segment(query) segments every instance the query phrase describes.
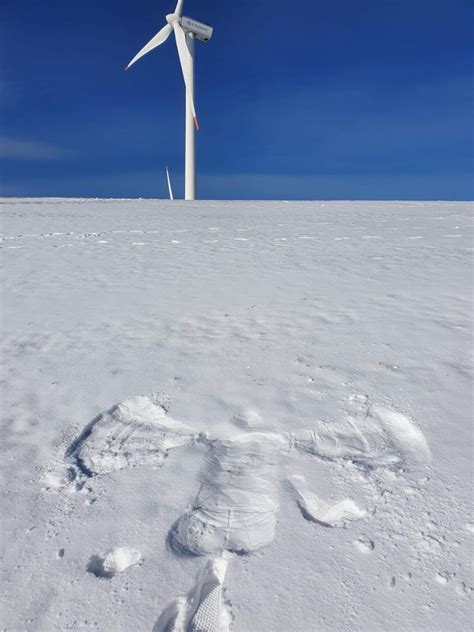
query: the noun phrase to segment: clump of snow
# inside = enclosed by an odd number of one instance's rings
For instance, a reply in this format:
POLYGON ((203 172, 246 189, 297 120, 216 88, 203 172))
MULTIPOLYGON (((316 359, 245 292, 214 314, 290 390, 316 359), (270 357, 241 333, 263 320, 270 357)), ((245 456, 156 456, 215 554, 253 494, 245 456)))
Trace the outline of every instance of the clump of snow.
POLYGON ((299 505, 303 513, 304 517, 329 527, 342 527, 355 520, 359 520, 366 517, 367 513, 365 510, 359 508, 353 500, 349 499, 344 499, 333 504, 328 503, 319 498, 313 493, 307 489, 305 480, 303 476, 293 475, 289 479, 296 493, 299 505))
POLYGON ((109 551, 103 555, 93 555, 89 561, 87 568, 88 571, 98 577, 105 578, 112 578, 115 574, 123 572, 140 561, 141 557, 140 551, 127 547, 118 547, 109 551))

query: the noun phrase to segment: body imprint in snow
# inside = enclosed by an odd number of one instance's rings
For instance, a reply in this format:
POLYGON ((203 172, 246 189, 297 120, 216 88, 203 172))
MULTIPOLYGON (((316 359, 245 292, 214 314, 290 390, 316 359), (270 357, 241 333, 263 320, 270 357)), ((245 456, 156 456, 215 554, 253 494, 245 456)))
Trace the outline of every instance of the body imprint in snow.
MULTIPOLYGON (((201 484, 191 510, 187 512, 170 528, 168 541, 175 552, 199 555, 217 555, 225 551, 245 553, 269 544, 274 538, 278 502, 279 461, 291 450, 312 454, 325 460, 349 460, 367 470, 386 467, 394 468, 412 461, 427 461, 431 455, 423 434, 408 417, 389 409, 367 404, 354 415, 347 415, 338 423, 315 422, 313 428, 292 432, 260 432, 229 428, 217 436, 174 420, 156 398, 140 396, 130 399, 95 418, 71 447, 68 454, 84 477, 107 473, 117 469, 148 464, 162 466, 169 451, 190 444, 200 443, 208 447, 201 474, 201 484)), ((348 498, 330 507, 308 489, 304 483, 293 476, 293 486, 297 494, 297 501, 306 516, 318 522, 334 526, 362 518, 365 513, 348 498)))
MULTIPOLYGON (((229 552, 244 554, 270 544, 274 538, 278 502, 279 462, 291 449, 331 461, 346 459, 369 472, 377 468, 395 468, 410 462, 427 461, 430 457, 429 448, 423 435, 408 417, 389 409, 369 406, 367 397, 355 396, 355 411, 337 423, 315 422, 311 428, 290 432, 258 432, 248 423, 229 426, 217 436, 198 428, 193 428, 172 418, 156 397, 141 396, 125 401, 95 418, 67 451, 69 475, 53 479, 68 484, 73 481, 79 490, 87 478, 120 469, 148 464, 162 467, 170 450, 199 443, 207 447, 201 474, 201 484, 191 509, 182 515, 169 530, 168 542, 174 553, 209 556, 189 593, 178 598, 165 609, 154 627, 154 632, 228 632, 229 616, 223 604, 222 589, 229 552)), ((304 518, 328 527, 340 527, 365 517, 366 513, 349 498, 330 505, 308 490, 304 477, 293 475, 289 479, 304 518)), ((98 577, 109 578, 138 561, 141 555, 134 550, 117 549, 104 557, 92 556, 87 569, 98 577)))

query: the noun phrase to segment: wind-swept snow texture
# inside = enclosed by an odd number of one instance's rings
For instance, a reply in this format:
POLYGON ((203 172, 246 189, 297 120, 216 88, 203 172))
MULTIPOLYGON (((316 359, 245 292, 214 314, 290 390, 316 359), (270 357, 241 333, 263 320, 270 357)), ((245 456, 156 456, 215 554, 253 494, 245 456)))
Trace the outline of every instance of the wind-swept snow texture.
POLYGON ((474 583, 470 568, 474 519, 471 497, 472 401, 473 216, 471 203, 396 202, 181 202, 175 201, 1 200, 2 311, 1 548, 2 566, 0 629, 51 632, 85 630, 179 632, 433 631, 454 632, 470 629, 474 583))

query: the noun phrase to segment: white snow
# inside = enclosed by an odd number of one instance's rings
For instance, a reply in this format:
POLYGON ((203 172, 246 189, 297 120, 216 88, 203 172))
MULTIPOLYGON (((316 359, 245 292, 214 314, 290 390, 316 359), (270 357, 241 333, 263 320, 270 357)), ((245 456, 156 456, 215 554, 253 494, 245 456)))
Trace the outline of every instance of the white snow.
POLYGON ((150 464, 161 465, 169 449, 190 443, 193 436, 193 430, 166 414, 164 408, 150 398, 141 396, 130 399, 118 405, 101 415, 90 424, 68 451, 68 455, 79 467, 80 472, 88 476, 107 473, 119 469, 150 464))
POLYGON ((310 631, 463 631, 470 628, 474 584, 471 569, 474 518, 471 495, 473 244, 472 204, 448 202, 195 202, 1 199, 2 312, 1 541, 2 571, 0 629, 51 632, 84 629, 267 632, 310 631))
POLYGON ((117 573, 122 573, 130 567, 136 564, 140 561, 141 557, 140 551, 135 550, 128 547, 118 547, 109 551, 102 555, 95 555, 91 557, 88 565, 87 570, 97 577, 107 578, 111 578, 117 573))
POLYGON ((296 492, 296 497, 304 516, 308 519, 313 520, 325 526, 336 527, 346 526, 350 522, 361 519, 366 517, 367 513, 365 510, 361 509, 350 499, 344 499, 330 505, 306 489, 306 483, 303 476, 293 475, 289 479, 296 492))

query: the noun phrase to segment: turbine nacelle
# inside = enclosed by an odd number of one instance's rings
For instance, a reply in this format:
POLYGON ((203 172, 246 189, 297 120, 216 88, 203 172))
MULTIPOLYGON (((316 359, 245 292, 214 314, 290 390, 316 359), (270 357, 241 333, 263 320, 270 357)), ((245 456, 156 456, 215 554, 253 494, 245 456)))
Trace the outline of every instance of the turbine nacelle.
POLYGON ((201 41, 205 42, 209 41, 212 36, 213 32, 213 28, 207 24, 199 22, 191 18, 183 16, 180 21, 181 26, 185 32, 192 33, 195 37, 201 41))
POLYGON ((176 22, 181 25, 182 29, 187 33, 192 33, 195 37, 201 41, 206 42, 211 39, 213 32, 213 28, 205 23, 202 23, 192 18, 184 16, 182 17, 176 13, 171 13, 165 16, 168 24, 173 27, 176 22))

